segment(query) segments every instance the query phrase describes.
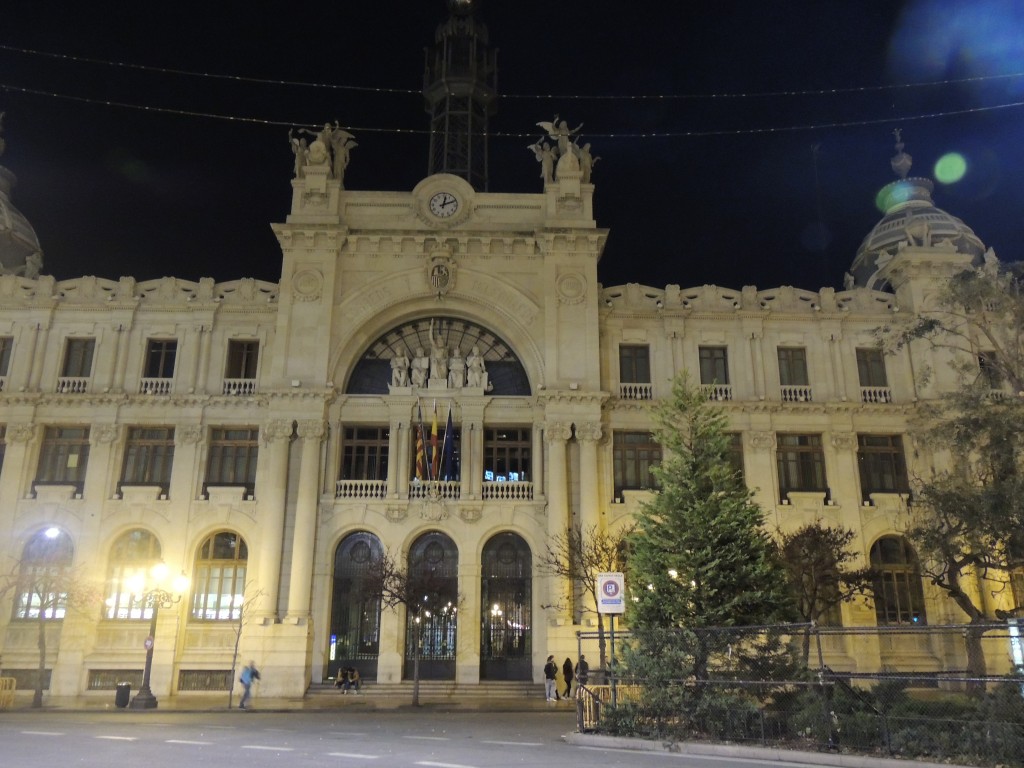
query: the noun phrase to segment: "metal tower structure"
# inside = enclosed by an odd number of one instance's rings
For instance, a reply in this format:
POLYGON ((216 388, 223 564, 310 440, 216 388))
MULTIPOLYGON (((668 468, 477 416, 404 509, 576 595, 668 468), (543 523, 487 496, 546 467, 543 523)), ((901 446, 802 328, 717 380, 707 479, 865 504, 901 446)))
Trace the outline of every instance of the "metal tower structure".
POLYGON ((488 184, 488 160, 487 149, 488 117, 495 113, 496 83, 496 51, 489 49, 487 27, 473 16, 478 3, 471 0, 448 0, 449 18, 436 28, 434 46, 426 49, 423 93, 430 118, 431 133, 428 174, 449 173, 462 177, 479 191, 486 191, 488 184))

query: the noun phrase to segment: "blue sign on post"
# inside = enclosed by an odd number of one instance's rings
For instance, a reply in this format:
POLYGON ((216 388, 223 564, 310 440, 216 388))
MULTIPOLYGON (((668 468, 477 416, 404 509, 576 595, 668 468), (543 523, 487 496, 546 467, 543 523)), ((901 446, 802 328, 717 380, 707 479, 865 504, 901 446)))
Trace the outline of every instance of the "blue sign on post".
POLYGON ((620 572, 598 573, 597 581, 598 589, 598 612, 604 614, 624 614, 625 607, 624 575, 620 572))

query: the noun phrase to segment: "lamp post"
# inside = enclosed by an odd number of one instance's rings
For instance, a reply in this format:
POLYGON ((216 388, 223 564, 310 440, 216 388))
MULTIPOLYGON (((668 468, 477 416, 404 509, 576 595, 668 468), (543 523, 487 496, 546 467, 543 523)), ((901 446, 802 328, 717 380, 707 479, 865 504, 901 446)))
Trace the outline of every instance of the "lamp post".
POLYGON ((129 704, 130 709, 157 709, 158 703, 150 687, 152 664, 159 607, 169 608, 180 601, 188 585, 187 577, 183 574, 175 579, 171 589, 165 588, 168 567, 161 562, 153 566, 150 572, 152 587, 145 589, 149 585, 140 583, 145 579, 140 573, 135 581, 139 589, 132 589, 133 594, 139 594, 137 601, 145 608, 151 608, 149 634, 145 641, 146 655, 142 685, 139 691, 129 704))

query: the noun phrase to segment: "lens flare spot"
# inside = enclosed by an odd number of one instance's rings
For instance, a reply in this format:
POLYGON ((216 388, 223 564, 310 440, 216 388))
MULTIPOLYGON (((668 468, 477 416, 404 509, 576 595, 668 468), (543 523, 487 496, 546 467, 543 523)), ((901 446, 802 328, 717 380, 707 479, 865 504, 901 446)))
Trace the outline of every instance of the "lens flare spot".
POLYGON ((951 184, 956 182, 963 178, 967 169, 967 163, 965 158, 961 154, 953 152, 945 154, 937 160, 934 169, 934 175, 935 179, 944 184, 951 184))

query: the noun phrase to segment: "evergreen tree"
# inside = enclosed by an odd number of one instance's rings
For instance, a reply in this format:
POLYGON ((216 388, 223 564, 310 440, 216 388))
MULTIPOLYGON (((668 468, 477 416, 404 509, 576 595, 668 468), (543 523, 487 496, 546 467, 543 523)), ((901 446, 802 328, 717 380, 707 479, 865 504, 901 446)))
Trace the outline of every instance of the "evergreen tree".
POLYGON ((702 390, 690 385, 685 375, 674 380, 671 397, 656 407, 657 437, 663 448, 663 462, 654 472, 660 486, 658 494, 639 512, 636 529, 630 538, 629 571, 633 594, 629 620, 637 630, 674 627, 695 631, 702 641, 695 653, 692 674, 699 680, 706 679, 708 661, 716 646, 713 633, 700 630, 770 624, 789 620, 794 615, 787 579, 776 545, 763 527, 764 515, 728 458, 727 418, 721 409, 711 405, 702 390))

